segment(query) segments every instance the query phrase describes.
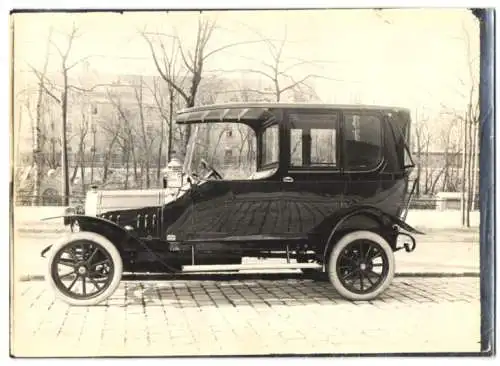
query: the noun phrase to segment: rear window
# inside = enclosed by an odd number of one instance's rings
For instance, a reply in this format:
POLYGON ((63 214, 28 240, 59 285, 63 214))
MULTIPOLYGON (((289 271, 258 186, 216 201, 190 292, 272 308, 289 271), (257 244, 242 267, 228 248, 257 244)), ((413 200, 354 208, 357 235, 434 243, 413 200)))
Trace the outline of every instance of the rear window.
POLYGON ((364 171, 376 168, 381 161, 382 157, 382 123, 380 115, 365 113, 346 113, 344 126, 345 146, 345 160, 346 164, 345 169, 348 171, 364 171))

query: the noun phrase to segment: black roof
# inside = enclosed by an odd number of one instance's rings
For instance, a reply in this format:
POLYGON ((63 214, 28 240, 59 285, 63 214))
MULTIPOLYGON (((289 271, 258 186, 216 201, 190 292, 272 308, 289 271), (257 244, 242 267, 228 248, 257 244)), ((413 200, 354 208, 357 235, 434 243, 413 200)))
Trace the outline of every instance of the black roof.
POLYGON ((354 110, 372 110, 392 112, 396 113, 401 112, 409 113, 409 109, 405 108, 375 105, 364 105, 354 104, 350 105, 334 104, 291 103, 229 103, 225 104, 217 104, 198 106, 181 110, 177 112, 176 119, 176 123, 188 123, 198 121, 245 121, 261 119, 269 110, 286 109, 331 109, 354 110))

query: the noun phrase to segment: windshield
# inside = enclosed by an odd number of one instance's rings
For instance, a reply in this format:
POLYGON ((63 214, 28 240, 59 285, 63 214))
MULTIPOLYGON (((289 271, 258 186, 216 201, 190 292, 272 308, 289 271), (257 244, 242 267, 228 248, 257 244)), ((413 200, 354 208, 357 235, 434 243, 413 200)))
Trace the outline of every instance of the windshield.
MULTIPOLYGON (((197 123, 192 125, 191 134, 187 145, 184 166, 184 173, 200 178, 207 178, 214 170, 220 175, 219 179, 230 180, 239 180, 252 179, 253 175, 257 170, 257 139, 254 130, 246 124, 240 123, 197 123)), ((273 148, 264 148, 267 163, 277 161, 277 154, 272 154, 278 145, 278 136, 277 131, 266 138, 267 145, 273 148)), ((265 129, 264 134, 268 134, 265 129)))

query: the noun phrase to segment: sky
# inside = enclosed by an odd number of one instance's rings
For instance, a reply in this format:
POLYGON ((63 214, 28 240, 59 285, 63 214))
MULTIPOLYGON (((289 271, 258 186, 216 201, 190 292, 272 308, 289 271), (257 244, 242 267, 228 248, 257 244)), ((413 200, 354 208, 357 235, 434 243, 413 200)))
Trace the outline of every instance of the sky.
MULTIPOLYGON (((291 69, 290 73, 297 79, 309 74, 316 74, 325 77, 312 79, 321 101, 327 103, 351 103, 355 99, 363 103, 400 106, 416 110, 424 109, 437 114, 442 106, 459 110, 464 108, 464 94, 470 89, 471 81, 469 63, 473 63, 474 77, 477 81, 479 54, 479 26, 470 11, 465 9, 417 9, 385 10, 381 13, 359 9, 355 10, 264 11, 237 11, 209 12, 202 15, 216 18, 218 27, 206 48, 212 50, 229 43, 259 39, 258 32, 267 38, 281 40, 286 35, 287 41, 283 49, 284 67, 292 65, 297 59, 315 61, 313 65, 304 65, 291 69)), ((69 63, 89 55, 88 68, 98 74, 131 74, 158 75, 147 45, 139 31, 170 33, 177 32, 187 49, 192 49, 199 12, 128 12, 124 13, 60 13, 14 14, 15 44, 15 85, 19 90, 34 83, 28 64, 40 69, 43 64, 49 28, 53 27, 53 42, 61 48, 65 47, 66 37, 73 23, 78 27, 80 36, 74 43, 69 63)), ((243 74, 234 70, 250 69, 263 70, 262 62, 271 62, 270 53, 263 42, 229 48, 208 59, 205 70, 225 70, 220 74, 228 77, 241 78, 243 74)), ((52 47, 49 69, 57 70, 59 62, 56 50, 52 47)), ((72 70, 73 76, 83 72, 83 66, 72 70)))

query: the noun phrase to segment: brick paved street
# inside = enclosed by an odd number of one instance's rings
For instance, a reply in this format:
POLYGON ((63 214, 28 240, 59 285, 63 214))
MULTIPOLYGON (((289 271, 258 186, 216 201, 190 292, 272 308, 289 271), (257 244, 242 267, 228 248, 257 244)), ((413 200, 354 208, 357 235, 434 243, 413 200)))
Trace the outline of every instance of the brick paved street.
POLYGON ((265 278, 259 280, 235 275, 219 280, 124 281, 111 299, 105 304, 93 307, 70 307, 54 299, 44 282, 16 282, 15 286, 13 335, 14 341, 13 352, 16 356, 179 355, 327 353, 403 352, 456 352, 479 351, 480 325, 479 278, 396 278, 389 290, 376 301, 354 303, 341 299, 327 282, 314 282, 309 280, 279 278, 274 281, 265 278))

